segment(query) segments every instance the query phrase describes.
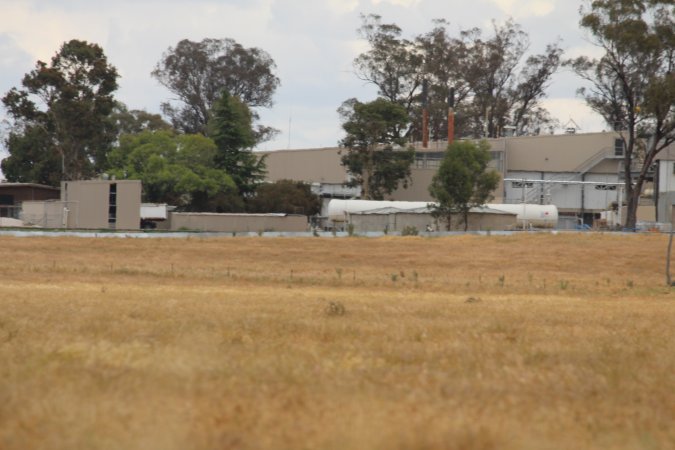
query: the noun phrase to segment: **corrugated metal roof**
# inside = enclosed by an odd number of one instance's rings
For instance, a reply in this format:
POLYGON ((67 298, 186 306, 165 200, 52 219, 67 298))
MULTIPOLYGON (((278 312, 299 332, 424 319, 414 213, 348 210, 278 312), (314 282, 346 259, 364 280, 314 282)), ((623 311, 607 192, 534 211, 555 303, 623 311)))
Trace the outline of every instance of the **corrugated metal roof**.
POLYGON ((175 212, 171 214, 178 215, 207 216, 214 216, 237 217, 274 217, 297 216, 303 216, 300 214, 270 213, 220 213, 186 212, 175 212))
POLYGON ((4 187, 10 188, 25 187, 45 189, 59 191, 61 188, 51 186, 34 183, 24 183, 4 182, 0 182, 0 189, 4 187))

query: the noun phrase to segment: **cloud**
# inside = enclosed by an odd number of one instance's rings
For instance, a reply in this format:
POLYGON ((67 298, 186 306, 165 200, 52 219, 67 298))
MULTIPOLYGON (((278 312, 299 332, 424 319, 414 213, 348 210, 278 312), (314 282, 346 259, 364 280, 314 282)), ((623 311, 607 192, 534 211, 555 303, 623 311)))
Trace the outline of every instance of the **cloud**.
POLYGON ((359 0, 328 0, 327 2, 328 8, 334 12, 341 14, 347 13, 351 12, 356 11, 359 5, 359 0))
POLYGON ((604 54, 604 50, 599 46, 588 43, 579 45, 566 49, 565 56, 569 58, 576 58, 582 56, 586 56, 590 58, 601 58, 604 54))
POLYGON ((553 12, 556 6, 556 0, 490 0, 495 4, 505 13, 515 18, 520 18, 533 16, 537 17, 546 16, 553 12))
POLYGON ((378 5, 382 3, 389 3, 393 5, 406 7, 410 7, 418 5, 420 2, 420 0, 372 0, 373 5, 378 5))
MULTIPOLYGON (((34 61, 30 54, 23 50, 12 37, 3 33, 0 36, 0 88, 15 86, 19 84, 24 73, 31 69, 34 65, 34 61)), ((0 93, 0 97, 4 95, 4 90, 0 93)))
POLYGON ((548 110, 554 118, 558 119, 563 127, 568 123, 574 122, 580 127, 579 132, 589 132, 600 131, 609 129, 601 116, 590 109, 582 99, 574 98, 549 98, 542 100, 542 106, 548 110))

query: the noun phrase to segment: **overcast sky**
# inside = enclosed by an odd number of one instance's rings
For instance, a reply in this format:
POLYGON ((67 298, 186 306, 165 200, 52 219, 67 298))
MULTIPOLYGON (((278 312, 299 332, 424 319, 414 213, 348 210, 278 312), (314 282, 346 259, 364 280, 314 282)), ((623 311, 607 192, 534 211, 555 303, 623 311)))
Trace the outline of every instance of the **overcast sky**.
MULTIPOLYGON (((444 18, 450 22, 452 32, 477 26, 489 32, 493 19, 499 22, 512 18, 530 35, 531 52, 541 52, 547 44, 560 39, 568 57, 584 54, 597 54, 597 49, 588 43, 578 25, 581 0, 189 0, 118 0, 111 2, 95 2, 88 0, 0 0, 0 96, 14 86, 19 86, 22 76, 33 68, 37 60, 49 61, 64 41, 72 39, 88 40, 102 46, 109 60, 118 70, 121 76, 116 97, 131 108, 159 112, 159 104, 172 96, 149 74, 166 50, 184 38, 197 41, 207 38, 232 38, 246 47, 258 47, 268 52, 276 62, 281 85, 275 96, 275 105, 270 109, 260 111, 263 123, 277 128, 281 131, 276 139, 259 146, 263 150, 335 146, 342 135, 336 109, 347 98, 356 97, 363 101, 374 99, 377 91, 354 76, 352 60, 367 48, 356 32, 361 23, 360 14, 378 13, 386 23, 397 23, 408 38, 432 29, 434 18, 444 18)), ((587 109, 575 93, 581 82, 572 74, 563 70, 552 79, 545 104, 551 113, 564 124, 572 119, 580 126, 582 132, 599 131, 605 127, 601 119, 587 109)))

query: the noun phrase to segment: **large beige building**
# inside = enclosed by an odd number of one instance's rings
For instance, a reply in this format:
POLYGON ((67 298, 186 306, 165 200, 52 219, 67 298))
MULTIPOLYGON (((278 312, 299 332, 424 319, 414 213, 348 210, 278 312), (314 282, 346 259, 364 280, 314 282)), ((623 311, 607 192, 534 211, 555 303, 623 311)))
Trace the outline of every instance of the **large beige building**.
POLYGON ((137 180, 88 180, 86 181, 65 181, 61 183, 61 201, 64 205, 67 216, 64 221, 67 228, 106 229, 134 230, 140 228, 141 182, 137 180))
POLYGON ((61 181, 60 200, 55 199, 43 201, 24 201, 22 207, 22 219, 26 224, 49 228, 86 229, 136 230, 140 228, 141 182, 137 180, 88 180, 84 181, 61 181))
MULTIPOLYGON (((503 181, 493 194, 495 203, 521 203, 553 204, 558 207, 562 222, 592 224, 602 213, 616 206, 621 190, 619 183, 623 183, 623 143, 618 133, 609 132, 598 133, 509 137, 488 140, 492 155, 491 167, 499 172, 503 181)), ((285 178, 323 185, 339 185, 349 181, 349 175, 340 164, 341 148, 326 148, 267 152, 268 180, 273 181, 285 178)), ((412 169, 412 183, 406 188, 399 188, 390 196, 389 200, 432 201, 428 188, 441 161, 447 142, 431 142, 426 150, 416 145, 417 157, 412 169)), ((639 220, 652 221, 657 220, 654 198, 657 192, 649 181, 639 213, 639 220)), ((670 221, 672 206, 663 206, 658 220, 670 221)), ((675 202, 675 179, 671 184, 675 202)))

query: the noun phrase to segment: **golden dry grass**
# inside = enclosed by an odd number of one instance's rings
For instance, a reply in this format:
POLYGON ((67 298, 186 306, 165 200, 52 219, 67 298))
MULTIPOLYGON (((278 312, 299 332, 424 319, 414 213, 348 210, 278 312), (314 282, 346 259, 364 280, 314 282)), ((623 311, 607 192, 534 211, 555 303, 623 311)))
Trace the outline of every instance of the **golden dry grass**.
POLYGON ((213 449, 568 449, 572 448, 675 449, 675 294, 664 285, 663 267, 667 238, 656 235, 633 236, 562 234, 436 238, 294 238, 154 239, 0 238, 0 449, 213 449))

